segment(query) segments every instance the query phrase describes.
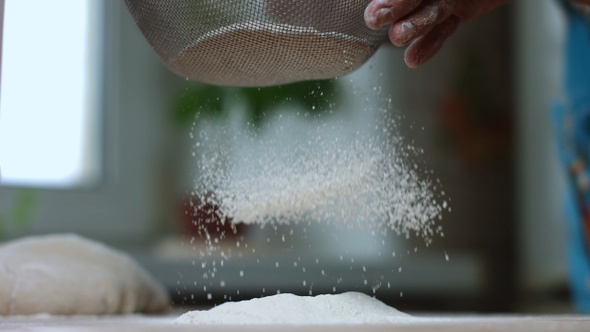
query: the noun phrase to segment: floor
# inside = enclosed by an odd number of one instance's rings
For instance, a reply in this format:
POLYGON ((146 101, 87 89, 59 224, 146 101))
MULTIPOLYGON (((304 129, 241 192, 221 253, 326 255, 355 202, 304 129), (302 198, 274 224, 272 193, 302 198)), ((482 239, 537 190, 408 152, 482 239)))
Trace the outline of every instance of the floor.
POLYGON ((0 331, 108 331, 212 331, 227 332, 272 331, 279 330, 283 332, 344 331, 411 331, 415 332, 428 331, 444 332, 449 331, 565 331, 590 331, 590 316, 566 315, 542 316, 500 315, 480 316, 445 316, 437 317, 431 316, 417 317, 411 320, 405 320, 398 323, 385 325, 328 325, 322 326, 288 325, 230 326, 217 325, 213 326, 179 325, 173 323, 175 315, 160 317, 135 315, 125 316, 93 317, 78 316, 74 317, 61 317, 42 315, 27 317, 0 317, 0 331))

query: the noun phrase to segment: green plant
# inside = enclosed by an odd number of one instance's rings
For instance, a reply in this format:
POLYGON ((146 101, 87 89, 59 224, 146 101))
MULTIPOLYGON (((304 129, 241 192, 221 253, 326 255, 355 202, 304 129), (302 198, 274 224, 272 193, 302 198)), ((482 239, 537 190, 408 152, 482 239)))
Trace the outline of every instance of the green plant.
POLYGON ((193 122, 197 113, 199 117, 210 118, 227 116, 231 109, 230 105, 242 104, 246 111, 246 121, 255 126, 260 126, 267 118, 286 106, 298 106, 310 114, 322 114, 340 99, 340 90, 336 80, 322 80, 301 82, 286 85, 258 88, 242 88, 222 87, 192 82, 188 83, 183 94, 177 101, 173 111, 175 122, 182 124, 193 122))
POLYGON ((16 231, 23 231, 32 224, 34 209, 37 204, 37 197, 34 191, 30 189, 22 189, 17 194, 14 202, 7 212, 6 214, 0 214, 0 239, 8 237, 11 232, 16 231))

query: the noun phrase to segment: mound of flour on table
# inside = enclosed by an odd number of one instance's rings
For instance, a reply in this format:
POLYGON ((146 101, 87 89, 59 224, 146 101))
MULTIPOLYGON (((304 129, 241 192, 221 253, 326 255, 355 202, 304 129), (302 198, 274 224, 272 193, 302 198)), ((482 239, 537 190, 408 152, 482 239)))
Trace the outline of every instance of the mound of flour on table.
POLYGON ((364 294, 356 292, 348 292, 336 295, 298 296, 291 294, 279 294, 262 298, 238 302, 228 302, 206 311, 192 311, 185 314, 176 319, 174 323, 187 324, 222 324, 235 325, 258 324, 320 325, 327 324, 385 324, 409 319, 413 317, 384 304, 378 300, 364 294))

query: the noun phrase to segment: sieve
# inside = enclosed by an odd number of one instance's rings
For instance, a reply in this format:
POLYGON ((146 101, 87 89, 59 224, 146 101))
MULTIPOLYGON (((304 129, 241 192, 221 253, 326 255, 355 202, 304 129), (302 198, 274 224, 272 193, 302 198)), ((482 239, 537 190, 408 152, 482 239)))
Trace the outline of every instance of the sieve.
POLYGON ((332 78, 344 75, 357 69, 370 58, 387 37, 387 28, 376 30, 369 29, 364 22, 363 13, 370 0, 124 0, 134 20, 149 43, 165 64, 174 72, 189 79, 216 85, 235 86, 271 86, 299 81, 332 78))

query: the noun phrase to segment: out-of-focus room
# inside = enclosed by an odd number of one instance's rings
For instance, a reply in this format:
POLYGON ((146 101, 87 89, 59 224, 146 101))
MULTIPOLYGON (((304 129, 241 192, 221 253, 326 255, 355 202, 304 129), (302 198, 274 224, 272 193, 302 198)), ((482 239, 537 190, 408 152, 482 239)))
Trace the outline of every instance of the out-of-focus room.
MULTIPOLYGON (((564 12, 552 1, 518 0, 462 27, 433 61, 418 69, 408 69, 403 62, 403 51, 389 44, 383 45, 374 57, 358 71, 332 81, 330 88, 340 92, 329 115, 316 118, 331 134, 345 145, 351 133, 382 115, 370 111, 376 89, 391 102, 388 115, 395 119, 397 133, 406 143, 424 151, 416 159, 425 177, 435 182, 450 204, 438 222, 445 235, 436 234, 428 245, 420 237, 404 237, 390 231, 385 237, 359 228, 353 230, 326 222, 271 226, 241 225, 219 241, 217 251, 208 254, 194 221, 198 212, 191 210, 192 195, 200 167, 193 150, 195 133, 203 130, 222 144, 230 141, 227 128, 263 127, 258 138, 281 142, 276 149, 291 149, 290 142, 303 138, 313 125, 305 116, 305 106, 274 107, 272 112, 235 101, 219 106, 209 99, 224 91, 174 75, 161 63, 129 15, 123 1, 89 0, 55 1, 6 0, 3 36, 0 124, 0 241, 41 234, 76 233, 129 253, 168 290, 176 307, 206 307, 225 302, 288 292, 302 295, 361 291, 401 310, 424 312, 484 312, 575 313, 568 285, 567 226, 564 204, 564 176, 558 157, 550 111, 561 94, 564 12), (278 121, 289 130, 275 132, 278 121)), ((236 153, 250 156, 261 153, 254 140, 233 141, 236 153)))

